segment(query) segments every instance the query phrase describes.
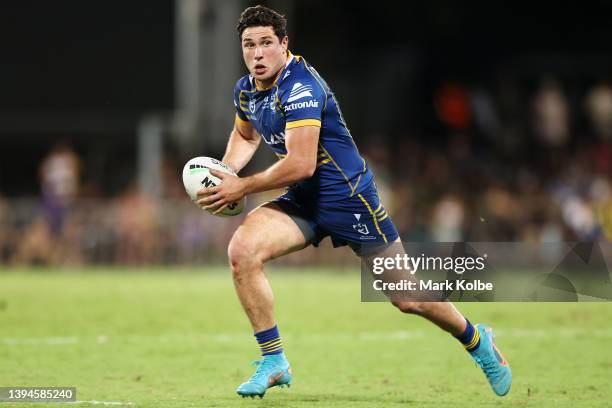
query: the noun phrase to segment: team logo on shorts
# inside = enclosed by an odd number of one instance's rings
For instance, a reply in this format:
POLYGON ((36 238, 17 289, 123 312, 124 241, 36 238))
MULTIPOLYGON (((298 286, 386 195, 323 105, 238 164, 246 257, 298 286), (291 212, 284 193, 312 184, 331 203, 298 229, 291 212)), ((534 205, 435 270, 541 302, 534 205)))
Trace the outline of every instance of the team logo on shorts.
POLYGON ((358 223, 351 226, 356 230, 356 231, 363 235, 368 235, 369 231, 367 225, 363 224, 359 222, 360 220, 361 214, 354 214, 355 218, 356 218, 358 223))

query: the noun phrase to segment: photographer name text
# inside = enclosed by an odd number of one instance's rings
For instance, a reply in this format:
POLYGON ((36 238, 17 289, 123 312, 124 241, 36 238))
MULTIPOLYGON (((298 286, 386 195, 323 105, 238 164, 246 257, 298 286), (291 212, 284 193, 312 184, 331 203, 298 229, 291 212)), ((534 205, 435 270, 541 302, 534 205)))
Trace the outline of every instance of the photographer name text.
POLYGON ((435 281, 430 279, 417 281, 402 280, 395 282, 386 282, 382 280, 374 280, 373 284, 373 288, 378 291, 452 291, 456 290, 475 291, 492 291, 494 287, 493 283, 479 280, 468 280, 464 279, 454 280, 435 281))

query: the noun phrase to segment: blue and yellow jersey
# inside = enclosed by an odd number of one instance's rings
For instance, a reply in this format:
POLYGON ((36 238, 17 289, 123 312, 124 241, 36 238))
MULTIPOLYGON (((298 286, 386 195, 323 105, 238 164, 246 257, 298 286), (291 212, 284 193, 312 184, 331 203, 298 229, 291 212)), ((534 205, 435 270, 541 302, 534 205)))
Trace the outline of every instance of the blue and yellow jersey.
POLYGON ((308 64, 302 57, 290 55, 287 64, 270 87, 264 89, 257 86, 255 81, 249 74, 238 81, 234 90, 234 101, 237 111, 236 120, 250 123, 279 158, 284 157, 287 153, 285 142, 285 132, 290 129, 308 125, 320 127, 320 132, 317 156, 317 168, 313 176, 290 187, 316 198, 320 202, 329 202, 341 200, 358 195, 371 184, 373 177, 364 158, 360 154, 346 125, 333 92, 313 67, 308 64))

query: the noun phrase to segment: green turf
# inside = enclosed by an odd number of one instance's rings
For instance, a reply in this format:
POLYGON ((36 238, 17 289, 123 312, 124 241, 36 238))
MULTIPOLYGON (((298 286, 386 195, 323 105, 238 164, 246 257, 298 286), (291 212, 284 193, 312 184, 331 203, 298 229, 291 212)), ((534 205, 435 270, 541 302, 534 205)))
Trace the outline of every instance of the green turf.
MULTIPOLYGON (((189 271, 157 270, 152 272, 117 269, 58 272, 46 270, 30 271, 0 271, 0 386, 77 386, 78 400, 129 402, 138 407, 333 407, 545 406, 549 407, 610 406, 611 383, 612 304, 601 303, 561 304, 459 304, 459 308, 474 322, 486 321, 498 330, 498 343, 513 367, 514 383, 510 394, 502 399, 492 394, 483 375, 455 340, 420 318, 400 314, 387 304, 360 303, 358 274, 275 269, 269 273, 276 295, 279 326, 294 373, 294 386, 289 389, 271 389, 263 400, 243 400, 234 394, 235 387, 253 372, 249 362, 258 357, 258 350, 234 293, 229 274, 222 269, 204 268, 189 271)), ((17 407, 45 405, 20 403, 17 407)))

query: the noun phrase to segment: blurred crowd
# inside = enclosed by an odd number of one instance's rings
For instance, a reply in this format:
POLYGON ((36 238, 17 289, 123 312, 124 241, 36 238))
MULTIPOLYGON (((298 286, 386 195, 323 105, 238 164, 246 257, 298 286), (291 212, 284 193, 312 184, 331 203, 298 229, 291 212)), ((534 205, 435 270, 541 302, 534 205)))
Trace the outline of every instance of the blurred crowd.
POLYGON ((600 82, 569 97, 562 83, 551 78, 544 78, 530 94, 514 83, 502 84, 496 92, 449 83, 441 85, 436 93, 434 103, 443 138, 431 139, 403 134, 395 146, 381 142, 370 146, 367 153, 379 179, 384 180, 388 191, 386 202, 392 206, 389 210, 405 240, 426 241, 508 241, 547 242, 612 239, 612 83, 600 82))
MULTIPOLYGON (((529 93, 511 83, 500 85, 498 89, 487 89, 449 82, 441 84, 434 95, 436 122, 430 134, 353 135, 374 172, 383 201, 405 241, 503 241, 548 242, 612 239, 612 84, 604 81, 592 84, 579 92, 569 93, 562 81, 544 77, 529 93)), ((160 201, 143 196, 133 184, 116 197, 102 197, 92 189, 85 188, 82 179, 83 163, 70 144, 58 143, 40 164, 40 199, 0 198, 0 264, 35 265, 130 264, 182 264, 224 262, 227 242, 242 218, 215 218, 202 213, 187 199, 179 179, 182 163, 169 160, 163 165, 164 197, 160 201)), ((251 208, 275 195, 269 193, 248 200, 251 208)), ((295 262, 330 259, 325 255, 313 258, 312 251, 295 262)))

